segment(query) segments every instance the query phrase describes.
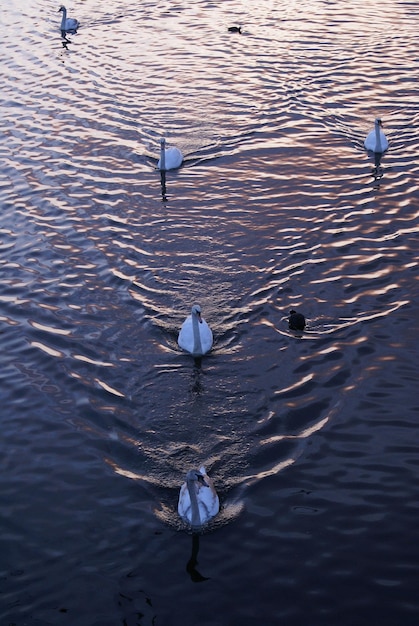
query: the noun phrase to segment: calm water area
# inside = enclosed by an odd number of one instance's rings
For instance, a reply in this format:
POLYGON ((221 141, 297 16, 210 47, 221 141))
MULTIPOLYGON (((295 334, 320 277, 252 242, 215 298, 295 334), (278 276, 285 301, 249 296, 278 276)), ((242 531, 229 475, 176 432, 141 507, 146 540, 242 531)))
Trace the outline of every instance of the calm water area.
POLYGON ((419 205, 419 3, 412 0, 153 0, 74 0, 66 9, 81 22, 78 33, 61 36, 59 5, 53 0, 12 0, 1 4, 0 117, 0 376, 1 422, 0 626, 417 626, 419 622, 419 423, 418 376, 419 342, 418 225, 419 205), (192 534, 177 514, 177 497, 187 471, 204 463, 222 502, 220 512, 200 534, 192 534), (214 333, 214 349, 199 362, 178 348, 177 332, 196 301, 214 333), (156 168, 161 137, 184 153, 183 166, 162 176, 156 168), (364 150, 364 138, 381 116, 390 149, 378 156, 364 150), (304 333, 288 329, 289 310, 303 311, 308 322, 304 333))

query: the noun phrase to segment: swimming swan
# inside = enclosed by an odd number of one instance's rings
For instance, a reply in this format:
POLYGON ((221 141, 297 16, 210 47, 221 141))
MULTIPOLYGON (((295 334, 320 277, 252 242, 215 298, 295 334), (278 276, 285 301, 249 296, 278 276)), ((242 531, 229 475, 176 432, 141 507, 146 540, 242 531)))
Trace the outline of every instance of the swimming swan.
POLYGON ((67 9, 62 5, 58 11, 63 13, 61 24, 61 32, 68 32, 72 34, 75 34, 79 25, 79 21, 74 18, 67 18, 67 9))
POLYGON ((296 310, 292 310, 290 311, 289 322, 289 328, 292 330, 300 330, 300 331, 304 330, 306 323, 306 321, 304 315, 295 311, 296 310))
POLYGON ((205 467, 203 466, 198 470, 192 470, 187 473, 186 477, 186 481, 182 486, 180 490, 178 506, 178 512, 181 518, 193 527, 199 527, 205 524, 219 512, 219 499, 214 487, 213 482, 206 473, 205 467))
POLYGON ((364 142, 365 149, 377 153, 382 153, 386 151, 389 145, 389 143, 384 133, 381 129, 383 125, 381 118, 375 118, 375 124, 374 129, 368 134, 364 142))
POLYGON ((157 165, 157 169, 166 171, 167 170, 179 168, 183 161, 183 155, 180 149, 174 147, 166 148, 165 138, 161 138, 160 143, 160 158, 157 165))
POLYGON ((206 321, 201 316, 201 309, 199 305, 195 304, 192 308, 191 313, 183 323, 178 336, 178 345, 184 350, 195 356, 201 356, 205 354, 211 349, 213 342, 213 335, 211 330, 206 321))

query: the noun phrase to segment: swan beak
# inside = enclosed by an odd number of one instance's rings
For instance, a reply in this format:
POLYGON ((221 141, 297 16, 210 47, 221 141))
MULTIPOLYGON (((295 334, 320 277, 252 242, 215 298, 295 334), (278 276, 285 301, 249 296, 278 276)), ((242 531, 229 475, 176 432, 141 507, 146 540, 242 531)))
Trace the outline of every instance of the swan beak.
POLYGON ((208 487, 207 483, 206 483, 204 478, 201 474, 197 474, 197 481, 203 486, 208 487))
POLYGON ((199 323, 202 323, 202 320, 201 313, 197 313, 197 315, 199 323))

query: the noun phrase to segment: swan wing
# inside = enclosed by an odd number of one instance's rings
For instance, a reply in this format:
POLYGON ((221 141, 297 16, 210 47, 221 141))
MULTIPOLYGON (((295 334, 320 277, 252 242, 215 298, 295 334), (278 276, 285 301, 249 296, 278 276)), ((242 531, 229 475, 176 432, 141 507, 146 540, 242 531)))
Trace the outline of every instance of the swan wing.
POLYGON ((375 135, 375 130, 372 130, 367 136, 364 142, 364 146, 367 150, 371 150, 373 151, 375 147, 375 140, 376 142, 375 135))
POLYGON ((183 323, 180 330, 178 338, 178 345, 184 350, 189 352, 193 352, 194 342, 193 330, 192 321, 192 316, 188 316, 188 317, 183 323))
POLYGON ((182 486, 180 491, 178 505, 178 512, 181 518, 191 522, 192 518, 191 503, 190 497, 186 481, 182 486))
POLYGON ((199 326, 200 335, 202 348, 204 353, 208 352, 212 348, 213 342, 213 333, 208 325, 204 319, 199 326))
POLYGON ((204 524, 214 517, 219 511, 219 498, 212 485, 205 486, 200 484, 198 492, 198 501, 201 523, 204 524))
POLYGON ((79 24, 78 20, 74 18, 67 18, 64 24, 64 30, 68 32, 72 32, 73 34, 77 31, 79 24))
POLYGON ((380 131, 381 141, 382 150, 383 152, 388 149, 389 143, 383 131, 380 131))
POLYGON ((182 153, 179 148, 173 147, 169 147, 171 148, 166 149, 166 169, 174 169, 180 167, 183 161, 183 157, 182 153))
MULTIPOLYGON (((174 147, 170 147, 165 149, 165 170, 175 169, 179 168, 183 161, 183 155, 179 148, 174 147)), ((157 169, 161 169, 161 160, 160 158, 157 164, 157 169)))
POLYGON ((206 473, 205 467, 203 465, 199 471, 203 475, 206 486, 199 484, 198 497, 199 507, 201 522, 205 523, 219 513, 219 499, 212 480, 206 473))

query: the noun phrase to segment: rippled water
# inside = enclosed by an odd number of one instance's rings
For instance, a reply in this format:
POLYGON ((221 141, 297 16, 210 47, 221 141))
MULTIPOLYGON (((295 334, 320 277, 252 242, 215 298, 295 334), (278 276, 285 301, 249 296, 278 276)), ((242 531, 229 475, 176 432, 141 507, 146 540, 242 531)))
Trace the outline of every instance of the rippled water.
POLYGON ((287 1, 168 2, 86 1, 68 5, 69 14, 82 22, 78 34, 61 38, 58 6, 49 0, 15 1, 0 9, 3 37, 1 72, 1 265, 2 531, 0 543, 0 622, 5 625, 160 626, 296 626, 413 625, 417 623, 418 407, 416 396, 418 349, 418 128, 417 3, 389 1, 287 1), (201 536, 191 536, 176 514, 178 491, 188 468, 204 463, 214 480, 222 503, 221 513, 201 536), (213 352, 198 363, 177 348, 177 330, 197 300, 216 337, 213 352), (160 136, 184 151, 184 167, 161 178, 156 168, 160 136), (379 161, 365 152, 362 142, 379 115, 391 147, 379 161), (304 311, 308 322, 305 333, 290 332, 287 319, 291 307, 304 311), (229 34, 227 27, 241 24, 242 34, 229 34))

